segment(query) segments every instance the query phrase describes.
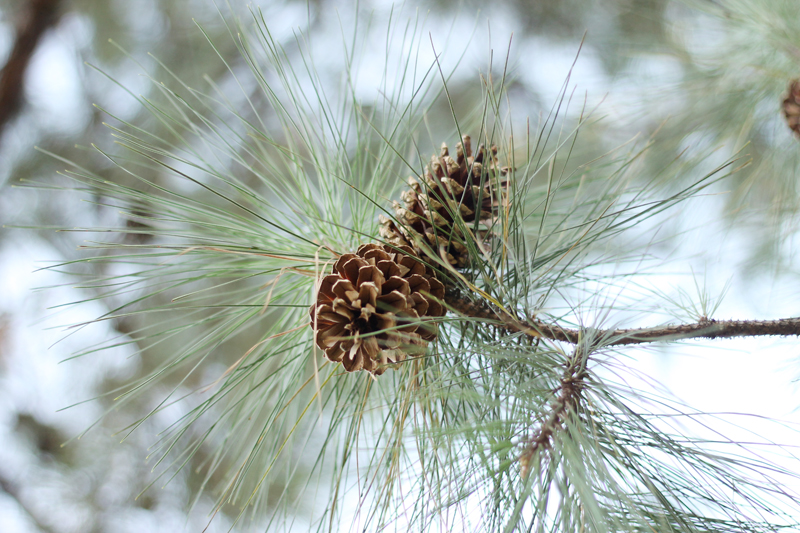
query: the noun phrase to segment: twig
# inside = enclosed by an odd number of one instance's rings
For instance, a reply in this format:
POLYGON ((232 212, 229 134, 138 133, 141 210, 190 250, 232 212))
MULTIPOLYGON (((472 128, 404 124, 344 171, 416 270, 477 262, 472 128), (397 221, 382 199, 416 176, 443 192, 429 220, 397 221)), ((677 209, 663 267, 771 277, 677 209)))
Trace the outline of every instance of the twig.
POLYGON ((19 107, 22 93, 24 75, 31 58, 41 37, 58 19, 57 14, 60 0, 29 0, 17 26, 16 39, 12 50, 5 65, 0 73, 0 132, 9 119, 13 117, 19 107))
POLYGON ((575 411, 581 398, 581 392, 585 385, 584 380, 587 375, 586 364, 588 358, 587 351, 581 346, 577 346, 574 351, 563 374, 558 387, 554 392, 556 398, 550 406, 550 410, 545 419, 527 442, 519 458, 521 469, 521 479, 526 479, 530 470, 530 461, 538 450, 550 449, 554 433, 561 428, 569 413, 575 411))
POLYGON ((772 320, 717 320, 705 319, 695 323, 644 328, 593 330, 568 328, 534 319, 530 320, 520 320, 484 302, 473 302, 451 287, 445 295, 445 303, 452 309, 468 317, 497 322, 497 326, 510 331, 520 332, 535 338, 541 338, 578 344, 583 335, 590 332, 596 343, 608 346, 629 345, 656 342, 664 342, 696 338, 730 338, 744 336, 800 336, 800 318, 788 318, 772 320))

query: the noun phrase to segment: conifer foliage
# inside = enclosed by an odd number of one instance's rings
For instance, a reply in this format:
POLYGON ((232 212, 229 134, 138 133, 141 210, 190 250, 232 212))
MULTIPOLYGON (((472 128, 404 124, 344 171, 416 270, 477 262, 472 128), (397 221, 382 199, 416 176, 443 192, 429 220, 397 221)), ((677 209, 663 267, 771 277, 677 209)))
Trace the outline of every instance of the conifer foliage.
MULTIPOLYGON (((70 271, 110 309, 97 320, 135 320, 126 337, 83 349, 76 356, 91 357, 124 344, 157 361, 149 375, 116 393, 118 409, 135 396, 157 395, 148 418, 162 415, 174 403, 183 407, 152 448, 159 477, 191 464, 217 502, 215 511, 232 513, 234 522, 272 531, 305 520, 311 530, 663 532, 766 531, 798 526, 800 498, 784 485, 800 471, 778 467, 741 442, 695 438, 690 428, 707 428, 709 415, 689 409, 658 389, 630 385, 630 345, 702 337, 800 334, 798 319, 728 324, 705 315, 688 324, 661 323, 634 329, 604 327, 610 314, 649 316, 653 311, 651 296, 594 306, 598 290, 623 285, 650 255, 648 229, 703 192, 711 191, 740 166, 731 159, 671 190, 642 161, 652 144, 582 150, 581 130, 593 128, 592 109, 569 113, 571 88, 565 83, 550 113, 521 133, 508 103, 505 72, 474 73, 481 97, 475 109, 458 110, 446 91, 450 74, 438 52, 431 65, 418 65, 406 46, 385 52, 387 78, 371 103, 356 98, 357 50, 375 36, 359 29, 341 52, 349 69, 338 86, 316 67, 309 40, 279 42, 257 9, 248 24, 231 24, 242 62, 229 68, 226 88, 239 87, 242 94, 155 80, 161 97, 137 100, 169 132, 159 137, 132 123, 113 126, 116 148, 95 147, 102 163, 123 170, 132 181, 121 184, 76 164, 64 173, 74 193, 121 214, 117 228, 83 228, 92 235, 83 260, 55 267, 70 271), (451 111, 450 123, 425 137, 426 119, 443 106, 451 111), (454 158, 445 144, 427 165, 421 163, 442 138, 461 139, 454 158), (156 386, 170 374, 181 377, 173 388, 156 386), (148 239, 131 241, 115 237, 146 232, 148 239)), ((405 29, 416 50, 426 42, 411 23, 405 29)))

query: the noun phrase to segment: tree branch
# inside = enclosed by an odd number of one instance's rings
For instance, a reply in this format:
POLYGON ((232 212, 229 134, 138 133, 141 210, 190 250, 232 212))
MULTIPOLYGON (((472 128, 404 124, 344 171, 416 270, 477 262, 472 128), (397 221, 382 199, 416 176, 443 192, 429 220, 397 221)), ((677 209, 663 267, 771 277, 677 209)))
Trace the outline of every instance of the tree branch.
POLYGON ((521 467, 521 478, 526 479, 530 470, 530 461, 538 450, 549 449, 552 443, 553 436, 557 430, 561 428, 569 413, 575 411, 581 398, 581 393, 585 385, 584 379, 587 375, 586 364, 588 357, 587 351, 578 345, 574 351, 561 378, 559 385, 555 392, 556 398, 550 406, 549 412, 542 423, 535 431, 524 447, 519 459, 521 467))
POLYGON ((17 26, 16 39, 12 50, 5 65, 0 73, 0 131, 19 109, 22 93, 24 75, 30 60, 42 35, 58 20, 57 13, 60 0, 29 0, 17 26))
POLYGON ((643 328, 595 330, 567 328, 535 319, 529 320, 520 320, 503 311, 483 302, 473 302, 455 289, 448 288, 444 301, 453 310, 465 316, 497 322, 497 326, 510 331, 523 333, 535 338, 541 338, 578 344, 582 336, 588 333, 607 346, 629 345, 656 342, 664 342, 697 338, 730 338, 744 336, 800 336, 800 318, 789 318, 773 320, 702 320, 697 323, 643 328))

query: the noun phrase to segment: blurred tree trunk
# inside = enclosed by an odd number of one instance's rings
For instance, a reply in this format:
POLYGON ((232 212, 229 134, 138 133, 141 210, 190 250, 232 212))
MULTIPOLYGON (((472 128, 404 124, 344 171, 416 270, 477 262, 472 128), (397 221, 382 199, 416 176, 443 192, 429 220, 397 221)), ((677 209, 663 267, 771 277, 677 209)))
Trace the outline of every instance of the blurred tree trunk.
POLYGON ((58 21, 60 0, 29 0, 22 8, 19 18, 14 45, 5 65, 0 73, 0 134, 8 122, 19 110, 22 97, 24 76, 31 58, 43 34, 58 21))

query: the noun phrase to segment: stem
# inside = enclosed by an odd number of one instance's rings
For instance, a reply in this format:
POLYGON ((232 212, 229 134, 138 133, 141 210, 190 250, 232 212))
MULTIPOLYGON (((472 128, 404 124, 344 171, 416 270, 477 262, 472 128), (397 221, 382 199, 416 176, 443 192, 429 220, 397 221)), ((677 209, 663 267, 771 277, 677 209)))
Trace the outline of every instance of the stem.
POLYGON ((473 302, 450 287, 445 296, 445 303, 453 310, 465 316, 497 322, 497 326, 510 331, 523 333, 535 338, 541 338, 578 344, 582 336, 589 334, 606 346, 630 345, 654 342, 665 342, 685 339, 702 338, 730 338, 742 336, 800 336, 800 318, 788 318, 772 320, 723 320, 703 319, 696 323, 642 328, 597 330, 568 328, 534 319, 528 320, 520 320, 503 311, 483 302, 473 302))
POLYGON ((588 354, 583 347, 577 346, 568 362, 555 393, 557 397, 550 406, 549 414, 525 445, 519 459, 521 467, 521 475, 523 479, 527 478, 530 470, 530 461, 538 450, 550 449, 555 431, 563 427, 564 422, 571 411, 575 411, 581 398, 581 392, 585 385, 584 380, 587 376, 586 365, 588 354))

